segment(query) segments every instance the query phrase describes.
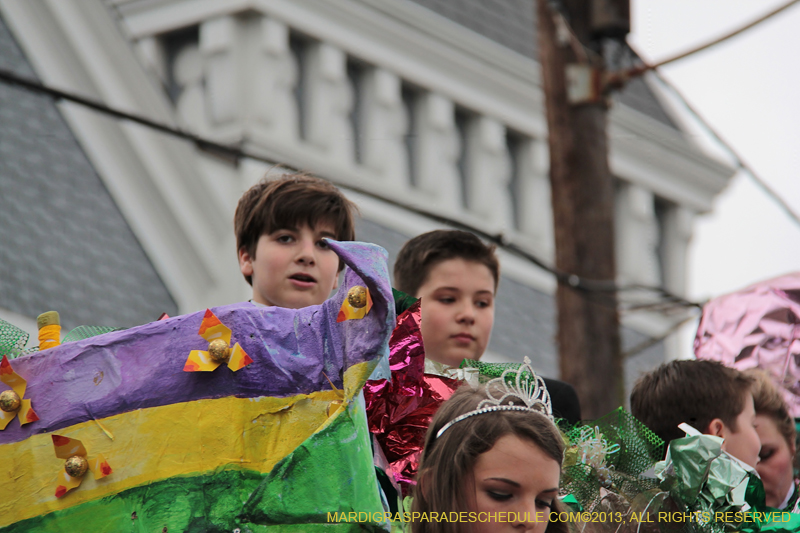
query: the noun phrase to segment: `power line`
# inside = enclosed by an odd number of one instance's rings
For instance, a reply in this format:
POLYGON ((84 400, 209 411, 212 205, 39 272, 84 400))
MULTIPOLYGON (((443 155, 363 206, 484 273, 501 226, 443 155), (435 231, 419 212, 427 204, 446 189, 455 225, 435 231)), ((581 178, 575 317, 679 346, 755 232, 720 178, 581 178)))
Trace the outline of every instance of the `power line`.
POLYGON ((657 336, 649 338, 627 350, 624 351, 622 355, 624 359, 630 358, 645 351, 649 348, 663 341, 676 332, 687 323, 698 318, 697 316, 691 315, 676 323, 663 333, 657 336))
POLYGON ((792 0, 782 6, 768 13, 733 31, 696 48, 684 52, 661 61, 650 66, 650 69, 654 69, 695 54, 712 47, 746 31, 777 15, 792 6, 800 2, 800 0, 792 0))
POLYGON ((752 167, 748 165, 730 143, 723 139, 720 133, 712 126, 674 85, 670 82, 656 69, 655 72, 659 79, 680 100, 682 104, 713 138, 723 146, 735 160, 737 169, 745 172, 762 191, 776 203, 794 223, 800 226, 800 216, 792 208, 764 179, 760 177, 752 167))
POLYGON ((195 144, 201 150, 220 153, 221 155, 237 159, 243 156, 264 162, 271 163, 264 158, 254 155, 246 155, 237 148, 224 145, 203 138, 193 134, 165 124, 157 122, 142 116, 133 114, 109 107, 105 104, 68 92, 59 90, 45 85, 37 81, 24 78, 4 69, 0 69, 0 81, 16 86, 24 88, 34 92, 46 94, 55 98, 72 102, 116 118, 130 121, 195 144))
MULTIPOLYGON (((452 227, 469 231, 532 263, 555 277, 558 281, 586 294, 597 293, 598 298, 604 293, 636 291, 646 291, 666 300, 659 305, 669 304, 679 307, 695 307, 702 308, 702 304, 690 301, 663 288, 637 284, 620 286, 615 281, 586 279, 572 273, 560 271, 526 250, 511 242, 502 234, 492 234, 463 222, 425 210, 411 204, 386 197, 357 186, 337 183, 341 187, 388 204, 392 205, 452 227)), ((139 124, 154 130, 192 143, 200 150, 235 161, 245 158, 272 165, 276 162, 240 148, 222 144, 145 117, 116 109, 102 103, 72 93, 47 86, 38 81, 24 78, 4 69, 0 69, 0 81, 31 91, 78 104, 109 116, 139 124)))
MULTIPOLYGON (((659 72, 658 68, 671 63, 680 60, 712 47, 746 31, 781 13, 796 4, 800 3, 800 0, 792 0, 787 3, 764 15, 718 38, 692 49, 673 56, 655 63, 650 63, 609 74, 605 85, 610 88, 621 88, 630 79, 641 75, 652 70, 666 86, 675 94, 690 113, 698 120, 711 136, 725 148, 736 161, 737 170, 743 170, 763 192, 777 204, 794 223, 800 226, 800 215, 762 178, 758 174, 721 135, 689 102, 683 94, 659 72)), ((637 53, 640 59, 641 55, 637 53)))
POLYGON ((608 84, 613 86, 617 83, 624 82, 633 77, 639 76, 650 70, 654 70, 668 64, 685 58, 710 48, 746 31, 777 15, 796 4, 800 2, 800 0, 792 0, 782 6, 740 27, 735 30, 704 44, 655 63, 649 63, 643 62, 643 65, 624 70, 616 73, 611 73, 608 80, 608 84))

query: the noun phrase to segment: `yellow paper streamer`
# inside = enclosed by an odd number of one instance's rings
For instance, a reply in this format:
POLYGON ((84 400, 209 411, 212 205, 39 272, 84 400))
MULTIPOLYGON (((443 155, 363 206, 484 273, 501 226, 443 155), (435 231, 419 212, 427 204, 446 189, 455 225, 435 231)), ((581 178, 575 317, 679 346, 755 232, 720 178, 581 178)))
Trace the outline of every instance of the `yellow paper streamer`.
POLYGON ((38 333, 39 347, 40 351, 60 345, 60 337, 61 325, 48 325, 40 328, 38 333))

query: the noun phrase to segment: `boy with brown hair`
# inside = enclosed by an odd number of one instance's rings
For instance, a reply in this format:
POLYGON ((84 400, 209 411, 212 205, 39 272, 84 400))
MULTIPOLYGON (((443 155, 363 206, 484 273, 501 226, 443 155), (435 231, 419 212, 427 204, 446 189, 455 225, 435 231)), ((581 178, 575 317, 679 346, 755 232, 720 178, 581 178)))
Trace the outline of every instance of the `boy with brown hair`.
POLYGON ((285 174, 274 180, 264 179, 246 191, 239 201, 235 214, 234 221, 240 270, 252 288, 252 302, 267 306, 298 308, 324 303, 338 283, 338 274, 344 265, 326 243, 325 238, 343 241, 354 240, 353 212, 357 209, 337 188, 327 181, 303 173, 297 174, 285 174))
MULTIPOLYGON (((488 346, 494 322, 495 298, 499 281, 499 264, 494 245, 486 245, 472 233, 456 230, 436 230, 418 236, 408 241, 399 252, 394 268, 394 281, 396 289, 421 299, 421 328, 426 358, 457 368, 463 359, 480 360, 488 346)), ((550 394, 555 414, 575 424, 580 418, 580 407, 576 391, 568 384, 554 379, 544 378, 550 394)))
POLYGON ((722 449, 754 468, 758 462, 761 443, 754 427, 756 414, 751 389, 754 379, 739 371, 709 360, 677 360, 664 364, 641 377, 635 384, 630 399, 632 414, 667 443, 685 435, 677 425, 687 423, 703 433, 719 436, 724 439, 722 449))
POLYGON ((494 299, 499 279, 499 265, 493 245, 486 245, 472 233, 455 230, 437 230, 420 235, 408 241, 400 251, 394 266, 394 281, 397 289, 423 300, 421 326, 427 358, 451 366, 458 366, 463 359, 480 359, 488 345, 494 320, 494 299))

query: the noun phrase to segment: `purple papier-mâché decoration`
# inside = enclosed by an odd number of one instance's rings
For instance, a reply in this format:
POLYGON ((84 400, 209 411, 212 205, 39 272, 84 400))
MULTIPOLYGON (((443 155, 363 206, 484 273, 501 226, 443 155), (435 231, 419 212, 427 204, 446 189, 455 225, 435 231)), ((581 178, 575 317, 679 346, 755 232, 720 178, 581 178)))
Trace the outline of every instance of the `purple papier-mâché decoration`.
POLYGON ((755 284, 740 291, 713 299, 703 308, 703 314, 694 343, 695 356, 699 359, 716 360, 740 370, 759 368, 766 370, 780 389, 793 417, 800 417, 800 273, 792 273, 755 284))
POLYGON ((21 441, 34 434, 49 432, 83 422, 139 409, 190 401, 231 396, 246 398, 267 396, 284 397, 331 389, 328 379, 339 389, 343 388, 343 373, 352 366, 365 361, 373 369, 381 357, 388 356, 388 342, 395 323, 394 304, 388 272, 386 250, 373 244, 329 241, 331 247, 347 265, 344 282, 335 295, 320 305, 297 309, 258 306, 248 302, 211 308, 220 321, 232 330, 232 343, 239 342, 254 362, 234 373, 223 367, 213 372, 183 372, 184 364, 191 350, 206 350, 209 344, 198 333, 205 310, 69 343, 15 359, 14 370, 29 382, 25 397, 33 400, 40 421, 23 426, 13 424, 0 433, 0 444, 21 441), (374 305, 365 318, 337 323, 337 315, 349 288, 356 285, 367 286, 374 305))

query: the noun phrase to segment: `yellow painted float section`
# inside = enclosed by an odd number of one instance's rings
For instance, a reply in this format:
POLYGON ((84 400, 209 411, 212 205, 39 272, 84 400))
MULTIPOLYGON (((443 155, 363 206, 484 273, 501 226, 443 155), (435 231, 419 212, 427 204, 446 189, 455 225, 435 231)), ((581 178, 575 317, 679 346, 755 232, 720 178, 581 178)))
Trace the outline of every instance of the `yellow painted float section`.
MULTIPOLYGON (((216 469, 243 469, 266 473, 324 424, 338 409, 344 391, 322 391, 284 398, 267 397, 255 398, 226 398, 195 401, 137 410, 101 419, 100 423, 115 439, 108 437, 97 422, 91 421, 33 436, 21 442, 0 445, 0 527, 22 520, 66 508, 145 484, 176 476, 212 472, 216 469), (107 478, 96 480, 91 472, 87 473, 80 487, 59 498, 55 497, 58 475, 63 472, 64 460, 55 456, 52 434, 78 439, 84 444, 89 457, 102 453, 114 471, 107 478)), ((365 379, 366 365, 357 365, 345 374, 345 390, 352 394, 365 379)))

